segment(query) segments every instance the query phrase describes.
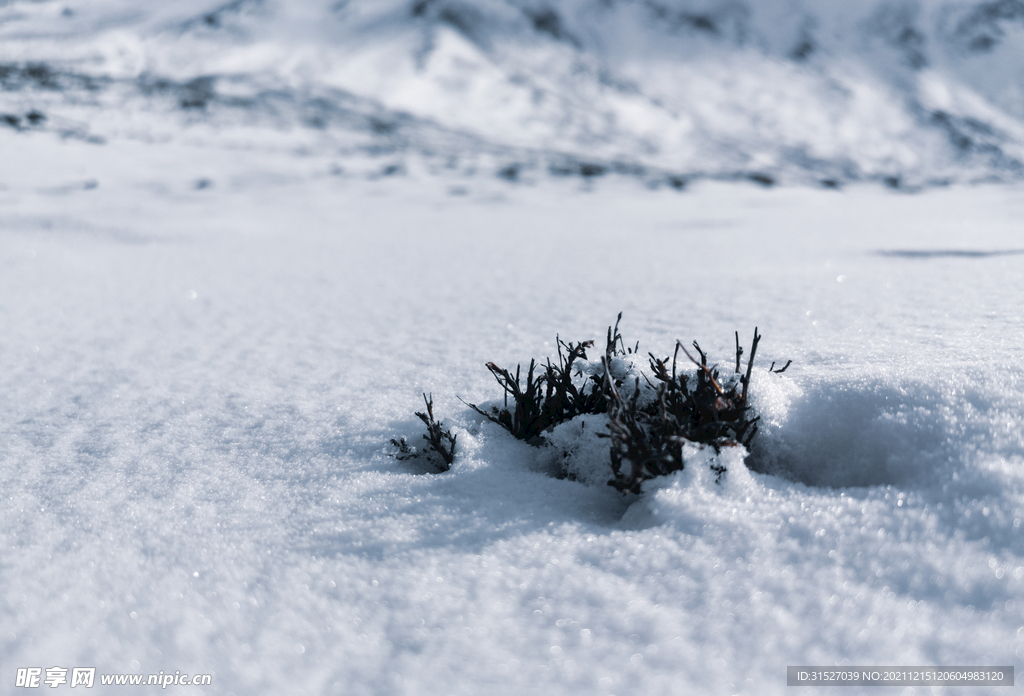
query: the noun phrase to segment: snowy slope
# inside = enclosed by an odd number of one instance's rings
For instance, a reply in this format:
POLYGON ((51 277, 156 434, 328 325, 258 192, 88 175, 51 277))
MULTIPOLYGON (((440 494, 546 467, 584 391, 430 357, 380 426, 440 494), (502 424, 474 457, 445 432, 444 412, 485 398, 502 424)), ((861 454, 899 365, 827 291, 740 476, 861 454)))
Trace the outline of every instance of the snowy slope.
POLYGON ((431 155, 435 167, 460 167, 515 177, 527 172, 596 173, 615 169, 652 178, 708 176, 836 182, 868 178, 903 186, 1020 177, 1024 153, 1024 10, 1016 0, 849 3, 564 0, 544 3, 521 0, 331 1, 278 2, 247 0, 218 4, 200 0, 151 6, 109 0, 105 2, 9 2, 0 8, 0 55, 6 112, 19 117, 34 107, 53 117, 46 127, 87 137, 165 138, 185 123, 304 132, 303 147, 322 153, 395 152, 431 155))

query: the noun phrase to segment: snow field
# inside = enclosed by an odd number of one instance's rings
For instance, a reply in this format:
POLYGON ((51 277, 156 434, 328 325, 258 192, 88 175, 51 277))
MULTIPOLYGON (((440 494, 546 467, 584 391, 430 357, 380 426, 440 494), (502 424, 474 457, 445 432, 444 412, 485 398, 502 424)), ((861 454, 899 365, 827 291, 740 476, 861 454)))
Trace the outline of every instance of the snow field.
POLYGON ((214 694, 780 694, 787 665, 1020 664, 1024 654, 1021 258, 1021 29, 1012 3, 757 3, 435 2, 416 15, 408 2, 72 3, 0 2, 0 385, 0 693, 12 693, 17 667, 94 666, 102 673, 212 673, 214 694), (752 394, 764 421, 745 468, 740 449, 723 451, 729 474, 715 483, 707 450, 687 449, 687 470, 624 498, 607 485, 600 417, 562 425, 548 438, 570 454, 520 443, 464 406, 501 396, 484 363, 512 366, 555 354, 555 339, 600 341, 620 310, 625 341, 662 357, 694 339, 728 372, 736 329, 744 345, 761 328, 752 394), (420 441, 422 392, 433 393, 435 414, 458 434, 458 457, 447 475, 389 457, 391 437, 420 441), (842 190, 712 184, 705 177, 746 178, 842 186, 842 190), (921 184, 1011 181, 1009 185, 935 187, 911 194, 921 184), (766 371, 794 359, 783 376, 766 371))
POLYGON ((223 157, 176 143, 137 147, 131 164, 86 142, 42 137, 16 152, 31 179, 5 174, 0 243, 0 383, 2 657, 4 671, 19 666, 96 666, 101 672, 212 672, 214 693, 473 694, 781 693, 786 664, 1020 664, 1022 615, 1020 329, 1018 306, 1020 193, 1017 187, 951 188, 911 196, 858 187, 839 192, 703 184, 684 194, 647 190, 631 179, 529 187, 482 179, 410 177, 369 181, 326 175, 320 163, 269 153, 223 157), (593 485, 551 478, 550 454, 513 440, 455 399, 483 402, 501 395, 483 363, 511 365, 554 354, 554 339, 599 339, 621 309, 624 338, 660 355, 694 338, 728 370, 735 329, 746 342, 755 324, 763 334, 753 392, 766 419, 752 458, 778 475, 749 473, 730 450, 724 484, 716 485, 694 451, 686 471, 625 499, 594 476, 593 485), (386 455, 388 437, 419 439, 423 391, 434 393, 435 413, 459 434, 453 471, 435 477, 386 455), (795 364, 781 377, 763 370, 791 357, 795 364))

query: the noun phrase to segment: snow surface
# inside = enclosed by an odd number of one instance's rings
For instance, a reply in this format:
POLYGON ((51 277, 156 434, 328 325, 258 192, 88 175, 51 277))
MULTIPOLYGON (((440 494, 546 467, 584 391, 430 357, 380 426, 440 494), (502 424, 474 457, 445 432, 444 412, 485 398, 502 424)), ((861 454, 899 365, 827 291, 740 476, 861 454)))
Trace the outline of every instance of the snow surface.
MULTIPOLYGON (((865 91, 884 113, 869 118, 801 83, 839 79, 739 30, 749 25, 711 4, 734 34, 673 61, 701 61, 811 102, 794 110, 820 122, 842 190, 706 181, 683 154, 698 147, 704 174, 730 178, 757 171, 811 183, 825 171, 797 157, 751 166, 781 141, 777 131, 748 134, 754 114, 793 125, 771 102, 738 114, 737 140, 701 133, 600 177, 563 175, 582 162, 613 163, 638 150, 630 133, 599 134, 592 148, 573 118, 604 98, 561 83, 550 89, 576 106, 530 119, 487 91, 439 103, 430 58, 418 72, 407 44, 427 28, 468 56, 502 56, 559 82, 559 49, 621 67, 619 52, 640 44, 661 60, 655 32, 614 45, 613 25, 578 2, 556 4, 572 37, 505 54, 499 43, 517 34, 493 18, 481 22, 492 43, 453 32, 442 2, 415 18, 404 3, 232 3, 219 9, 199 0, 164 6, 112 1, 0 3, 0 112, 20 119, 0 128, 0 690, 12 694, 16 667, 95 666, 100 673, 212 673, 212 687, 170 687, 180 694, 782 694, 786 665, 1024 665, 1024 368, 1021 305, 1024 199, 1010 134, 980 159, 944 150, 931 116, 893 131, 871 130, 905 106, 865 91), (704 451, 687 449, 687 470, 625 498, 595 476, 553 478, 552 453, 515 440, 464 405, 501 397, 485 362, 507 366, 555 354, 555 339, 600 341, 620 310, 625 340, 661 356, 694 338, 728 369, 735 331, 763 333, 752 390, 764 424, 748 460, 726 448, 727 475, 716 485, 704 451), (394 460, 389 438, 420 439, 422 392, 433 393, 435 413, 459 435, 452 471, 432 476, 422 462, 394 460), (957 184, 905 193, 906 182, 927 183, 932 168, 957 184), (867 147, 871 141, 917 153, 902 164, 867 147), (900 191, 857 179, 897 176, 900 191), (494 176, 519 162, 523 175, 494 176), (766 369, 793 359, 783 376, 766 369), (979 176, 1004 183, 968 187, 979 176)), ((941 80, 920 67, 905 70, 1014 129, 1023 117, 1012 97, 1013 69, 971 79, 977 60, 1009 55, 1019 39, 1010 11, 993 15, 1000 44, 957 62, 927 42, 929 66, 951 63, 941 80)), ((900 5, 922 26, 977 27, 956 20, 988 4, 900 5)), ((807 27, 847 26, 852 45, 874 24, 832 8, 807 27)), ((694 100, 716 129, 727 129, 728 95, 694 100)), ((518 3, 458 3, 522 24, 518 3)), ((880 76, 867 60, 880 51, 850 49, 851 74, 880 76)), ((640 4, 608 3, 616 12, 637 14, 640 4)), ((638 66, 653 91, 660 73, 638 66)), ((937 688, 870 693, 959 693, 937 688)))

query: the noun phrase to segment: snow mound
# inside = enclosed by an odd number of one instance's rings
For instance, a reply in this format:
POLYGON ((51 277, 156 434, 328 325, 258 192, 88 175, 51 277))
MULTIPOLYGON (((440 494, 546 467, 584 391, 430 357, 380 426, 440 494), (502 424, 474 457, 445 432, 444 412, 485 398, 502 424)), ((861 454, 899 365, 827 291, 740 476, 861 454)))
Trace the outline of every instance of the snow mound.
POLYGON ((744 464, 745 450, 742 446, 724 447, 717 453, 714 448, 690 443, 684 446, 685 469, 665 478, 648 481, 643 499, 630 507, 623 519, 624 526, 635 528, 671 524, 675 529, 688 534, 702 534, 707 527, 714 526, 721 533, 728 534, 729 529, 737 525, 737 510, 734 501, 738 499, 749 501, 752 491, 761 489, 763 484, 758 483, 744 464), (726 467, 725 474, 719 474, 713 467, 726 467))
POLYGON ((1024 440, 1021 436, 1022 416, 1013 406, 1015 390, 996 376, 952 374, 925 377, 902 370, 855 378, 815 378, 802 385, 761 373, 754 382, 753 400, 763 420, 748 463, 754 470, 775 473, 811 486, 834 487, 896 485, 921 489, 950 483, 961 478, 976 461, 978 449, 1000 451, 1004 456, 1018 457, 1024 454, 1024 440))

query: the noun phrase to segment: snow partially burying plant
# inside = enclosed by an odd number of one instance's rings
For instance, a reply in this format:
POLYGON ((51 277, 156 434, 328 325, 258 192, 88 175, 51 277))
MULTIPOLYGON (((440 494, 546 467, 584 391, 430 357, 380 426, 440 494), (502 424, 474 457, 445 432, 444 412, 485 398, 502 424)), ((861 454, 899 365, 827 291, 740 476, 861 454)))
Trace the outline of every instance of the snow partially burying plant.
MULTIPOLYGON (((643 482, 684 470, 689 459, 701 460, 719 483, 728 471, 727 458, 742 460, 757 433, 759 418, 751 404, 750 388, 758 343, 761 338, 755 329, 746 366, 742 362, 744 351, 736 334, 734 370, 723 374, 695 340, 692 347, 699 361, 678 340, 671 358, 659 358, 652 352, 640 358, 639 342, 628 348, 616 325, 608 328, 605 354, 598 360, 588 359, 587 350, 593 352, 594 340, 568 344, 557 337, 557 360, 531 361, 525 372, 519 364, 514 371, 487 362, 487 367, 505 393, 503 401, 468 407, 516 438, 545 449, 547 465, 555 476, 594 485, 603 481, 623 492, 640 494, 643 482), (723 449, 740 454, 723 457, 723 449)), ((430 455, 450 460, 445 450, 432 443, 430 455)), ((777 378, 792 362, 774 371, 774 362, 767 370, 777 378)), ((417 414, 431 429, 440 431, 440 425, 417 414)), ((395 456, 408 454, 404 449, 395 456)))
MULTIPOLYGON (((550 447, 549 453, 552 470, 561 472, 569 478, 588 485, 607 485, 612 473, 609 457, 609 443, 607 435, 608 414, 587 414, 558 425, 545 435, 545 440, 550 447)), ((786 375, 777 375, 765 369, 752 372, 751 400, 753 415, 759 419, 756 440, 758 453, 773 452, 778 446, 776 435, 785 424, 792 401, 800 396, 801 388, 786 375)), ((713 481, 723 482, 733 475, 734 470, 741 468, 746 471, 746 460, 751 451, 739 443, 729 443, 716 449, 711 445, 689 442, 683 444, 682 458, 691 473, 673 480, 705 480, 691 471, 696 469, 706 470, 713 481), (722 467, 731 473, 725 477, 716 474, 713 468, 722 467)), ((630 377, 644 374, 644 365, 640 359, 622 360, 630 377)), ((640 406, 650 405, 656 398, 655 390, 645 386, 641 376, 640 406)), ((645 492, 659 490, 665 483, 652 481, 643 484, 645 492)), ((624 386, 631 393, 636 381, 626 380, 624 386)))

